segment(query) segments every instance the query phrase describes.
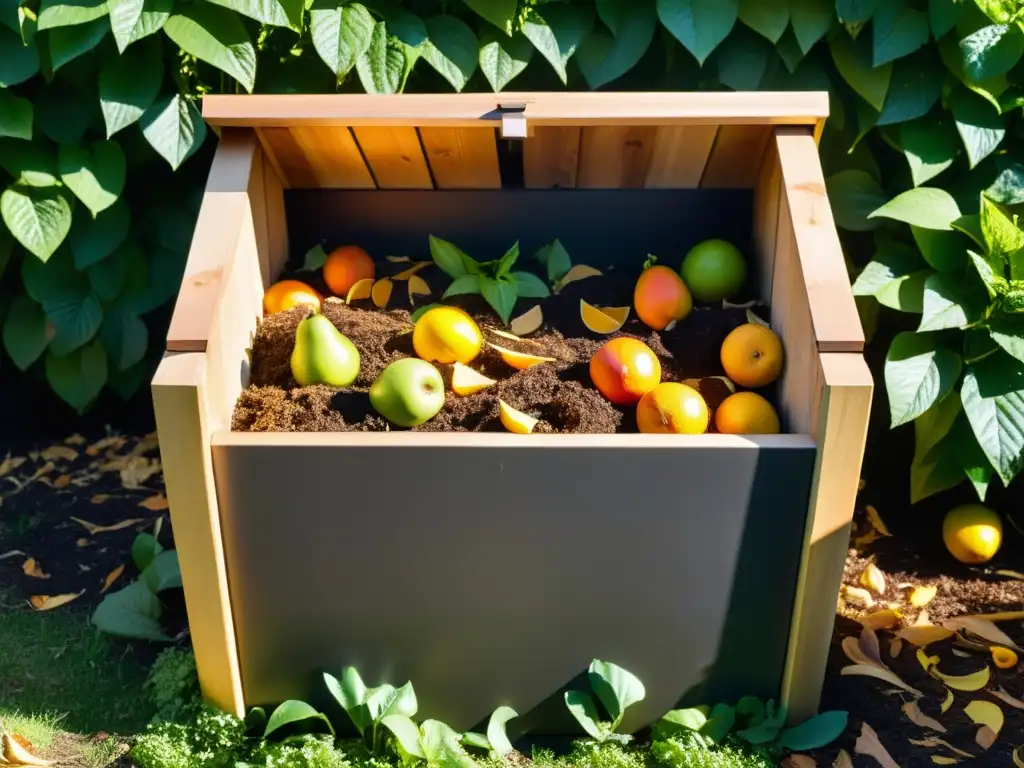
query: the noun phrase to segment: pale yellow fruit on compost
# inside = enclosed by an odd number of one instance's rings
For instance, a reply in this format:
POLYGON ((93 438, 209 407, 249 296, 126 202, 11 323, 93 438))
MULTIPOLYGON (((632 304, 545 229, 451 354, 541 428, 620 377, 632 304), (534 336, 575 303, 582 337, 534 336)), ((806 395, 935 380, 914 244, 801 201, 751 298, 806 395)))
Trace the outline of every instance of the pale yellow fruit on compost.
POLYGON ((500 399, 499 401, 500 420, 504 427, 510 432, 517 434, 531 434, 539 420, 527 414, 512 407, 500 399))
POLYGON ((452 382, 451 387, 452 391, 461 396, 471 395, 496 384, 497 381, 486 376, 461 363, 456 362, 453 367, 452 382))
POLYGON ((948 512, 943 523, 943 540, 949 552, 958 560, 967 564, 980 564, 988 561, 999 551, 1002 539, 1002 526, 1000 516, 992 510, 980 504, 974 503, 956 507, 948 512))
POLYGON ((539 329, 543 323, 543 313, 540 305, 537 305, 519 316, 511 320, 509 327, 516 338, 532 333, 539 329))
POLYGON ((524 370, 535 365, 547 362, 555 362, 555 358, 527 354, 508 349, 494 344, 489 344, 490 347, 499 353, 505 363, 518 370, 524 370))

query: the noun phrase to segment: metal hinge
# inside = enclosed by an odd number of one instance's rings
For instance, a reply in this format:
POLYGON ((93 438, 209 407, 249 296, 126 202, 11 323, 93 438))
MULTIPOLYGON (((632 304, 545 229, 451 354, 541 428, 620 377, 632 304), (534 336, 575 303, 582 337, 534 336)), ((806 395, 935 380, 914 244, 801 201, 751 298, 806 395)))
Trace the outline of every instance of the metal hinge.
POLYGON ((503 103, 498 105, 498 112, 500 116, 501 124, 500 131, 503 139, 526 139, 530 134, 531 130, 526 117, 527 103, 503 103))

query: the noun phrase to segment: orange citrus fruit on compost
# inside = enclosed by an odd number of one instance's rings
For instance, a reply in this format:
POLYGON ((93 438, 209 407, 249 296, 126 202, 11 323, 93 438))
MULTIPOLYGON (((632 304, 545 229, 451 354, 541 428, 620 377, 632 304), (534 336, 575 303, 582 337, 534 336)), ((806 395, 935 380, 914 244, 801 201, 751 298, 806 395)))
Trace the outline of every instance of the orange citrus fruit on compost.
POLYGON ((665 382, 658 385, 644 395, 637 405, 636 418, 638 428, 641 433, 659 434, 701 434, 706 431, 709 423, 709 412, 706 403, 696 390, 684 384, 673 382, 665 382))
POLYGON ((590 361, 589 370, 593 383, 605 398, 616 405, 630 405, 637 402, 660 383, 661 367, 658 358, 648 346, 636 339, 628 337, 618 337, 604 344, 595 352, 590 361))
POLYGON ((635 286, 633 302, 638 316, 646 325, 656 330, 664 330, 670 323, 681 320, 689 314, 693 305, 692 298, 688 289, 682 278, 673 270, 665 266, 655 265, 644 270, 635 286))
POLYGON ((429 310, 417 320, 413 333, 413 347, 419 357, 430 362, 445 363, 468 363, 480 353, 483 341, 480 329, 474 320, 464 311, 454 307, 440 306, 429 310))
POLYGON ((328 256, 323 267, 323 279, 332 293, 338 296, 345 297, 354 284, 361 280, 375 277, 375 268, 373 260, 365 250, 358 246, 348 245, 336 248, 328 256))
POLYGON ((783 359, 783 351, 780 339, 769 329, 759 324, 749 323, 736 328, 725 338, 720 351, 721 362, 728 377, 736 383, 744 387, 753 388, 764 386, 776 380, 782 371, 783 359))
POLYGON ((264 310, 268 315, 288 310, 301 305, 309 305, 319 310, 322 302, 322 295, 311 287, 301 281, 288 279, 280 281, 271 286, 265 293, 263 301, 264 310))
POLYGON ((1001 519, 997 513, 981 504, 974 503, 961 505, 949 511, 943 521, 943 540, 948 551, 958 560, 967 564, 978 564, 986 562, 994 556, 1001 546, 1002 532, 1001 519))
POLYGON ((762 396, 753 392, 740 392, 731 395, 724 400, 715 412, 715 425, 719 433, 728 434, 776 434, 780 432, 780 422, 775 408, 762 396))

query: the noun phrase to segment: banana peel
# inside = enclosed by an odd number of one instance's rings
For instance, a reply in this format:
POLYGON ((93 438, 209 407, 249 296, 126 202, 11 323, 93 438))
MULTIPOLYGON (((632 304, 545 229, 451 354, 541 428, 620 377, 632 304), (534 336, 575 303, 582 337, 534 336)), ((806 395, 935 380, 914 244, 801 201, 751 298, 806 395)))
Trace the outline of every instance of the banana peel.
POLYGON ((43 759, 33 754, 24 746, 10 734, 6 733, 3 736, 3 748, 2 755, 7 764, 18 766, 26 766, 43 767, 53 765, 55 761, 43 759))

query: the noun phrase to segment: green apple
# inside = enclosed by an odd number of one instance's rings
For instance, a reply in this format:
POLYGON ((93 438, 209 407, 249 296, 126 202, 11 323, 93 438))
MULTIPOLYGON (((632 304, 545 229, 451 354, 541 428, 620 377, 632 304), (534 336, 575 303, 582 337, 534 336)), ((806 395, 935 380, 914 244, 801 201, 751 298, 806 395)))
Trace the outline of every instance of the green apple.
POLYGON ((360 358, 358 350, 350 340, 339 332, 330 320, 321 314, 317 313, 302 320, 297 327, 295 345, 290 362, 293 376, 300 386, 308 386, 314 384, 324 384, 336 387, 346 387, 352 384, 360 371, 360 358))
POLYGON ((704 302, 716 302, 733 297, 743 288, 747 272, 746 263, 740 251, 730 242, 719 239, 710 239, 698 244, 687 253, 680 269, 681 276, 692 294, 698 300, 704 302))
POLYGON ((405 358, 390 364, 371 385, 369 395, 371 404, 378 413, 390 422, 398 426, 411 427, 424 423, 435 416, 445 404, 444 384, 440 373, 436 367, 427 361, 416 358, 405 358))

